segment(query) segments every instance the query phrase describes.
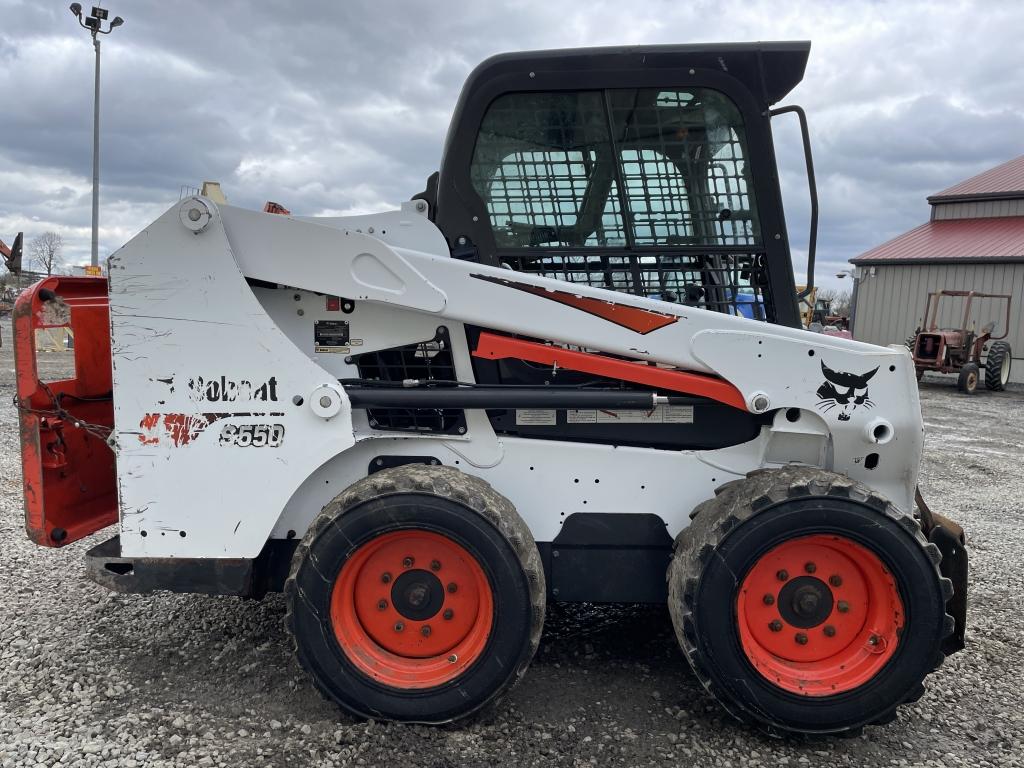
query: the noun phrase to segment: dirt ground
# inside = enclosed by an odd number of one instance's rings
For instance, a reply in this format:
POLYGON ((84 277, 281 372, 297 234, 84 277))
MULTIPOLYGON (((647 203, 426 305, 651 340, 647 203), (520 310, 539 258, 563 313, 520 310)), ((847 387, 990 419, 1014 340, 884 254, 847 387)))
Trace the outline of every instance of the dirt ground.
MULTIPOLYGON (((665 607, 551 606, 541 649, 524 681, 501 706, 469 725, 443 728, 409 727, 352 721, 321 698, 290 656, 282 624, 285 603, 277 594, 263 601, 166 594, 142 596, 112 594, 84 578, 83 553, 110 533, 57 550, 36 549, 24 536, 9 325, 0 355, 0 710, 0 767, 35 765, 184 766, 448 766, 847 765, 1024 766, 1024 663, 1020 649, 1024 634, 1024 525, 1021 461, 1024 454, 1024 392, 959 396, 951 379, 926 377, 921 389, 928 437, 921 489, 934 508, 965 525, 972 559, 968 646, 929 678, 926 696, 903 709, 895 722, 850 739, 770 739, 733 721, 700 687, 677 648, 665 607)), ((42 355, 43 375, 67 365, 65 352, 42 355)))

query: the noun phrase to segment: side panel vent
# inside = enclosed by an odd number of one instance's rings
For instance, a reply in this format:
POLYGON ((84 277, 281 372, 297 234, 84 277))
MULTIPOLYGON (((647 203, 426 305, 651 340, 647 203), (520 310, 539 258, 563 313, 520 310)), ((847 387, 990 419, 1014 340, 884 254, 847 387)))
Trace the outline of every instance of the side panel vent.
MULTIPOLYGON (((442 328, 433 340, 354 356, 361 379, 400 386, 405 379, 450 383, 457 380, 447 330, 442 328)), ((460 409, 371 408, 367 411, 370 427, 380 430, 425 433, 460 434, 466 431, 465 413, 460 409)))

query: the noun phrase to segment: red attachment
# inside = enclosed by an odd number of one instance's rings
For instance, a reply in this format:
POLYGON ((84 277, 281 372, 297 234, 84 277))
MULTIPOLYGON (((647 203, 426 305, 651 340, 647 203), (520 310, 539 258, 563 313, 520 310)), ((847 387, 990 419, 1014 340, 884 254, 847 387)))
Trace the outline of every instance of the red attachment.
POLYGON ((401 530, 382 535, 361 546, 344 564, 332 590, 330 616, 336 639, 351 662, 365 674, 390 687, 406 689, 432 688, 456 678, 481 656, 491 632, 494 607, 491 586, 480 564, 465 548, 443 535, 423 530, 401 530), (425 615, 413 619, 399 611, 408 611, 410 590, 417 590, 420 604, 428 607, 425 615))
POLYGON ((15 354, 27 533, 33 542, 42 546, 59 546, 75 541, 118 521, 114 454, 101 437, 113 427, 112 379, 107 281, 99 277, 53 277, 44 279, 22 293, 16 303, 13 315, 15 354), (75 374, 72 378, 46 382, 39 381, 36 330, 69 327, 73 333, 75 374), (50 291, 63 301, 42 301, 42 292, 50 291), (75 425, 88 424, 93 431, 75 425))
POLYGON ((483 332, 473 356, 489 359, 520 359, 620 380, 643 384, 660 389, 706 397, 743 410, 747 407, 740 391, 727 381, 713 376, 657 367, 641 362, 616 359, 602 355, 568 350, 560 347, 483 332))
POLYGON ((757 561, 742 581, 736 604, 738 632, 745 655, 758 672, 774 684, 790 692, 811 696, 825 696, 852 690, 871 680, 895 653, 906 614, 894 579, 877 555, 862 545, 838 535, 811 535, 791 539, 771 549, 757 561), (815 579, 817 594, 831 596, 831 612, 814 618, 814 627, 791 623, 797 616, 783 603, 795 601, 795 592, 785 592, 786 584, 803 576, 805 583, 815 579))
POLYGON ((269 200, 265 205, 263 211, 267 213, 276 214, 289 215, 292 213, 288 209, 277 203, 269 200))

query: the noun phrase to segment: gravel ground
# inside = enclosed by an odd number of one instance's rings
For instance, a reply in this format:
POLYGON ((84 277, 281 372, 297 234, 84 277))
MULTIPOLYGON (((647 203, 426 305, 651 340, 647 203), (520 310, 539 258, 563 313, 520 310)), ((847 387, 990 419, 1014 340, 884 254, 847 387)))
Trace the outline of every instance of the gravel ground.
MULTIPOLYGON (((282 599, 275 595, 262 602, 183 595, 115 595, 84 579, 83 552, 109 533, 57 550, 35 548, 24 536, 10 340, 0 352, 0 668, 0 766, 292 766, 689 765, 853 765, 1024 766, 1024 662, 1019 648, 1024 635, 1024 591, 1021 458, 1024 439, 1024 394, 1020 391, 962 397, 948 378, 927 378, 921 387, 929 437, 921 486, 934 508, 961 522, 967 530, 972 559, 968 646, 929 678, 928 693, 891 724, 849 739, 772 740, 733 722, 700 688, 677 648, 664 607, 552 608, 541 649, 524 681, 501 707, 466 727, 429 728, 353 722, 320 697, 286 652, 282 599)), ((43 356, 44 376, 68 364, 63 352, 43 356)))

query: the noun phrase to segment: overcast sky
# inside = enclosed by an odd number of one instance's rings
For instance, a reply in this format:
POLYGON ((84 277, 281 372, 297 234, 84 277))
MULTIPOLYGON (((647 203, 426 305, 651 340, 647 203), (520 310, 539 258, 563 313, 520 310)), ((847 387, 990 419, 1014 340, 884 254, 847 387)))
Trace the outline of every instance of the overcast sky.
MULTIPOLYGON (((391 208, 422 189, 427 176, 437 168, 448 119, 465 76, 482 58, 501 51, 594 45, 809 39, 813 46, 805 80, 784 102, 802 104, 809 112, 820 198, 819 283, 840 286, 833 276, 847 259, 928 219, 927 195, 1024 152, 1024 70, 1021 59, 1024 3, 1016 2, 700 2, 673 0, 530 2, 340 0, 296 3, 108 0, 111 17, 120 13, 127 23, 103 40, 100 255, 104 258, 178 199, 180 187, 218 179, 232 204, 259 208, 269 198, 300 214, 367 212, 391 208)), ((93 52, 89 38, 60 0, 0 0, 0 238, 8 242, 22 229, 27 239, 50 229, 62 233, 71 263, 89 260, 93 52)), ((790 124, 775 129, 795 262, 802 272, 807 223, 806 187, 797 131, 790 124)))

